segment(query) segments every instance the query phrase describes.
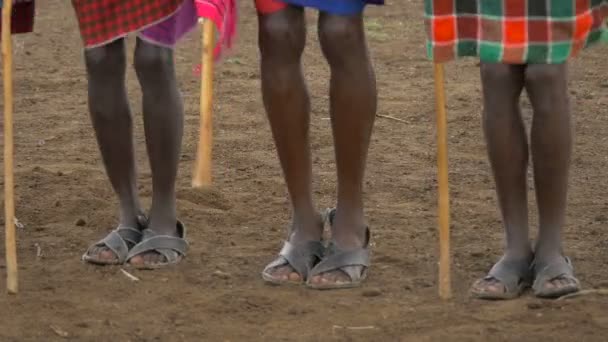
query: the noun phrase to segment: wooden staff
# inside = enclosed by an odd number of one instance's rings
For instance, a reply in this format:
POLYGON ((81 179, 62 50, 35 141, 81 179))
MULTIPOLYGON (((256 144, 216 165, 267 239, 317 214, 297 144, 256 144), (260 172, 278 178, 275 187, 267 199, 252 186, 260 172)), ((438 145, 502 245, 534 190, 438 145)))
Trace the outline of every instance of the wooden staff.
POLYGON ((213 55, 215 43, 215 29, 212 20, 202 20, 202 55, 201 60, 202 70, 201 75, 200 124, 198 150, 193 177, 192 186, 198 188, 211 185, 212 175, 212 114, 214 57, 213 55))
POLYGON ((450 253, 449 198, 448 167, 447 136, 447 122, 446 105, 444 85, 444 71, 443 64, 435 63, 434 70, 437 123, 437 138, 438 186, 439 190, 438 199, 439 233, 439 295, 441 299, 450 299, 452 294, 451 288, 450 271, 451 258, 450 253))
POLYGON ((5 207, 5 238, 7 281, 7 289, 9 293, 14 294, 18 293, 18 271, 16 247, 16 237, 14 211, 14 190, 13 167, 13 97, 12 70, 11 18, 12 8, 12 0, 5 1, 2 10, 2 47, 3 69, 4 97, 4 187, 5 193, 4 197, 5 207))

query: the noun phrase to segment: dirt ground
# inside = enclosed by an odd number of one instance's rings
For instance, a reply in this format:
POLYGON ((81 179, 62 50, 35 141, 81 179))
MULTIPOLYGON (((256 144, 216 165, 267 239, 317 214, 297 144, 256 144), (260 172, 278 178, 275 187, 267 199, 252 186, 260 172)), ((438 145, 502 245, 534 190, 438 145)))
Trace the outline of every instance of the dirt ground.
MULTIPOLYGON (((410 0, 391 1, 385 9, 369 9, 368 26, 370 44, 377 71, 380 104, 379 113, 404 120, 378 119, 370 155, 366 186, 367 215, 374 234, 373 268, 365 288, 333 292, 317 292, 295 287, 267 287, 258 276, 264 265, 278 252, 289 216, 286 192, 261 102, 256 41, 256 17, 249 1, 241 1, 241 22, 239 43, 234 55, 217 69, 215 113, 214 188, 206 191, 190 189, 190 176, 198 132, 198 79, 191 72, 199 57, 199 33, 193 33, 178 49, 179 76, 184 93, 187 117, 178 193, 180 216, 189 227, 191 250, 187 259, 176 269, 153 272, 132 272, 142 280, 135 284, 116 267, 100 268, 83 264, 79 258, 88 245, 108 232, 116 222, 116 202, 103 170, 87 113, 86 86, 80 39, 71 6, 64 0, 40 1, 35 34, 15 38, 16 144, 16 216, 25 227, 18 231, 21 294, 14 296, 0 295, 0 341, 276 341, 356 340, 361 341, 601 341, 608 332, 608 297, 592 295, 561 301, 541 301, 528 295, 510 302, 479 302, 467 297, 468 285, 485 272, 500 255, 503 236, 480 126, 480 88, 476 60, 464 60, 447 66, 453 238, 453 299, 445 303, 437 297, 436 175, 432 65, 425 57, 421 3, 410 0)), ((571 90, 577 132, 565 241, 583 285, 586 289, 608 287, 608 206, 606 172, 608 165, 608 83, 607 46, 587 50, 571 67, 571 90)), ((315 192, 321 209, 332 205, 335 198, 335 174, 328 114, 328 69, 320 54, 315 33, 316 14, 310 13, 310 39, 304 63, 313 101, 312 133, 315 159, 315 192)), ((142 199, 149 205, 151 186, 142 132, 140 95, 133 71, 129 70, 128 85, 137 122, 137 147, 142 199)), ((530 185, 531 216, 535 227, 534 194, 530 185)), ((0 269, 4 270, 4 250, 0 248, 0 269)), ((525 114, 529 117, 529 106, 524 99, 525 114)))

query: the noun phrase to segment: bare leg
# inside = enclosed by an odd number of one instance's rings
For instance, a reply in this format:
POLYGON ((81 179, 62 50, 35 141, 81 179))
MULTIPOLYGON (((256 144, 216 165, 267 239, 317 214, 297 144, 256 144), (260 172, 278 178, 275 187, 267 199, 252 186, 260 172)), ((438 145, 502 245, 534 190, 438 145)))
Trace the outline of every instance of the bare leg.
MULTIPOLYGON (((548 265, 561 263, 565 268, 562 246, 562 230, 564 225, 566 208, 568 177, 572 144, 572 131, 570 117, 569 98, 567 86, 567 67, 565 63, 558 65, 528 65, 526 72, 526 89, 530 97, 534 112, 531 136, 535 181, 539 214, 539 235, 535 249, 535 266, 537 271, 548 265)), ((558 277, 546 282, 544 287, 552 291, 557 289, 576 285, 576 280, 570 277, 558 277)))
MULTIPOLYGON (((142 88, 143 100, 144 124, 147 148, 152 172, 153 192, 152 204, 150 214, 149 229, 157 233, 173 236, 177 236, 176 200, 175 183, 178 169, 183 131, 183 105, 175 74, 173 50, 150 44, 138 38, 135 53, 135 66, 138 78, 142 88)), ((136 264, 164 262, 164 256, 154 252, 150 252, 133 257, 129 263, 136 264)))
MULTIPOLYGON (((132 118, 128 102, 125 81, 126 58, 124 41, 122 39, 107 45, 85 51, 85 57, 88 79, 88 95, 90 114, 107 174, 114 189, 118 196, 120 206, 119 219, 122 226, 138 228, 138 216, 142 214, 141 207, 137 197, 137 191, 132 130, 132 118)), ((89 251, 89 256, 97 255, 98 260, 113 260, 117 257, 107 247, 95 247, 89 251)))
MULTIPOLYGON (((331 68, 330 95, 330 108, 336 155, 338 179, 338 199, 335 219, 332 228, 332 239, 343 251, 363 247, 367 244, 365 232, 367 227, 364 217, 363 198, 363 182, 367 156, 377 105, 377 98, 375 77, 367 49, 362 15, 346 16, 339 16, 321 13, 319 20, 319 36, 323 52, 331 68)), ((349 276, 341 270, 320 273, 312 279, 312 283, 322 284, 351 281, 349 276)))
MULTIPOLYGON (((506 248, 504 256, 495 267, 501 268, 503 274, 513 274, 519 277, 522 269, 528 268, 532 258, 532 252, 529 240, 526 175, 528 164, 528 147, 526 133, 519 106, 519 100, 524 84, 525 66, 521 65, 493 64, 482 64, 481 71, 484 107, 483 124, 489 158, 493 171, 499 203, 506 235, 506 248)), ((476 282, 473 287, 474 292, 494 295, 501 295, 506 292, 505 284, 495 276, 489 276, 476 282)))
MULTIPOLYGON (((298 244, 321 239, 322 222, 312 203, 311 156, 309 142, 309 115, 310 107, 309 98, 301 68, 301 57, 305 44, 306 33, 303 8, 290 6, 280 12, 259 16, 259 43, 261 55, 262 90, 264 102, 293 208, 293 216, 288 238, 291 243, 298 244)), ((285 265, 269 270, 270 275, 280 281, 300 281, 301 277, 291 266, 285 265)))

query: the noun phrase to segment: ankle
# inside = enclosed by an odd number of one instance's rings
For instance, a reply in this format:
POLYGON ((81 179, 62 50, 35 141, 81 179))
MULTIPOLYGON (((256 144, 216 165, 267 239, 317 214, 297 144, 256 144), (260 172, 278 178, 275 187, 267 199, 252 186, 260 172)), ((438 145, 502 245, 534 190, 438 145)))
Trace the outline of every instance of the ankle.
POLYGON ((321 215, 317 213, 304 217, 294 216, 291 225, 289 235, 289 240, 296 240, 303 241, 318 240, 322 237, 323 233, 323 221, 321 215))
POLYGON ((523 246, 519 246, 518 248, 511 247, 507 247, 504 254, 505 259, 514 260, 530 260, 534 257, 534 253, 532 249, 530 244, 527 244, 523 246))
POLYGON ((535 250, 535 259, 540 261, 553 260, 560 257, 564 254, 562 250, 561 245, 557 244, 543 244, 537 243, 535 250))
POLYGON ((129 227, 136 228, 138 229, 142 227, 142 220, 141 218, 146 216, 142 213, 137 214, 135 213, 128 213, 130 214, 121 213, 119 219, 119 224, 123 226, 129 227))
POLYGON ((365 246, 367 242, 367 231, 368 227, 362 215, 340 215, 336 210, 336 215, 334 218, 331 228, 332 240, 336 242, 339 246, 346 248, 356 248, 365 246))

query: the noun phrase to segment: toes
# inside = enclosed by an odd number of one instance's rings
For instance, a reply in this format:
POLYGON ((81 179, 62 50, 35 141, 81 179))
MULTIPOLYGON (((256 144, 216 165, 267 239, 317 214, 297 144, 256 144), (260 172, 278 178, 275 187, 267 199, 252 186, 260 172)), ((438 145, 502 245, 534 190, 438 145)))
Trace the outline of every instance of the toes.
POLYGON ((341 271, 337 270, 337 271, 323 273, 319 275, 312 277, 311 282, 314 284, 318 285, 339 284, 343 284, 351 282, 350 277, 345 273, 341 271))
POLYGON ((143 259, 144 257, 144 262, 148 264, 157 264, 161 263, 165 261, 163 256, 161 254, 153 252, 149 253, 144 254, 143 259))
POLYGON ((130 264, 138 266, 142 266, 144 264, 144 260, 143 256, 139 255, 135 255, 137 256, 132 257, 129 261, 130 264))
POLYGON ((289 279, 289 281, 296 282, 300 281, 301 279, 300 275, 299 274, 295 272, 291 272, 288 277, 289 279))
POLYGON ((282 281, 290 281, 297 282, 301 280, 301 277, 291 266, 287 265, 283 265, 285 266, 280 266, 270 270, 268 272, 271 276, 277 280, 282 281))
POLYGON ((493 278, 491 279, 481 279, 476 282, 473 286, 473 291, 480 293, 504 293, 505 289, 502 283, 497 280, 493 278))
POLYGON ((103 249, 105 250, 101 250, 98 254, 98 258, 103 260, 112 261, 117 259, 115 254, 110 250, 108 249, 103 249))
POLYGON ((544 286, 545 289, 550 291, 567 289, 569 288, 573 288, 577 286, 577 281, 568 277, 560 277, 546 282, 544 286))
POLYGON ((166 262, 165 257, 161 254, 154 252, 146 253, 132 257, 129 261, 130 264, 141 267, 146 265, 153 266, 166 262))
POLYGON ((116 255, 109 249, 105 247, 93 247, 88 254, 90 258, 91 257, 98 260, 107 262, 114 261, 117 259, 116 255))

